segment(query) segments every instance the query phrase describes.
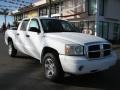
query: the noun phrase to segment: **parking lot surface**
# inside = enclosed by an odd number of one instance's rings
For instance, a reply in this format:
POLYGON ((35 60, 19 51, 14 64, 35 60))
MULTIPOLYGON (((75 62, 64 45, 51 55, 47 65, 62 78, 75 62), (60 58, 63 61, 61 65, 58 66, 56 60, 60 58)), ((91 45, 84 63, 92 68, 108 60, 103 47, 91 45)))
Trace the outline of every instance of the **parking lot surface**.
POLYGON ((3 34, 0 34, 0 90, 120 90, 120 46, 119 44, 113 45, 113 49, 116 50, 119 59, 116 65, 110 69, 106 71, 94 74, 84 75, 76 76, 70 75, 66 75, 65 78, 58 83, 52 82, 45 79, 44 76, 43 69, 41 64, 39 64, 39 61, 31 57, 24 55, 20 53, 14 58, 9 57, 8 54, 7 47, 4 42, 4 38, 3 34))

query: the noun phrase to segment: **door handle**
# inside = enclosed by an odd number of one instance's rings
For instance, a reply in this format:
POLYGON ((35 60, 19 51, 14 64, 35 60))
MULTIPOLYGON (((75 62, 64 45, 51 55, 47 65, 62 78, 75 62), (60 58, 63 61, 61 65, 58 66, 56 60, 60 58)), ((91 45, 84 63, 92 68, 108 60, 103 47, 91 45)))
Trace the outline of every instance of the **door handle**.
POLYGON ((17 33, 16 35, 19 36, 21 34, 17 33))
POLYGON ((26 37, 30 37, 30 35, 26 35, 26 37))

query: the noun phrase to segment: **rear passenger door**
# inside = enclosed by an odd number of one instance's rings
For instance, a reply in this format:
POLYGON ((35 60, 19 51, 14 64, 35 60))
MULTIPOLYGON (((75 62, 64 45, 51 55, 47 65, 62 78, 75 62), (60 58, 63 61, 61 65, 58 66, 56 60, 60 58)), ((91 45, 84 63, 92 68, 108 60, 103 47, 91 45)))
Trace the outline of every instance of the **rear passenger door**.
POLYGON ((27 20, 23 20, 18 28, 16 35, 16 45, 18 49, 22 52, 26 54, 28 54, 28 50, 26 48, 27 41, 26 43, 27 39, 26 38, 26 32, 29 21, 29 19, 25 19, 27 20))

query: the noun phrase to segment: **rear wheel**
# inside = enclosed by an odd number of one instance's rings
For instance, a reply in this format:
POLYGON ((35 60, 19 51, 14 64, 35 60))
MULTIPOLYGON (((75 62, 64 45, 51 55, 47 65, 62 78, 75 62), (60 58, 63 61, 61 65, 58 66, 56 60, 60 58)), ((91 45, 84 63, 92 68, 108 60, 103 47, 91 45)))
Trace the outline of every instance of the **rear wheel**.
POLYGON ((54 53, 47 53, 46 55, 45 53, 44 60, 44 67, 45 77, 50 80, 55 81, 59 81, 62 77, 63 79, 64 73, 61 66, 58 56, 54 53))
POLYGON ((17 50, 15 49, 12 41, 9 41, 8 44, 8 52, 9 56, 14 57, 16 56, 17 52, 17 50))

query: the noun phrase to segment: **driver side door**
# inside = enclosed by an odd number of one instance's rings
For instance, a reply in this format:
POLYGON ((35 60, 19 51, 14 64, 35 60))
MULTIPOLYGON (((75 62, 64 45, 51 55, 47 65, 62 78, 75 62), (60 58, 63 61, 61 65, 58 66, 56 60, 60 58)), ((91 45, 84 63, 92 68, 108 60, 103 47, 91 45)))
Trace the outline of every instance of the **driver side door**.
POLYGON ((36 19, 31 19, 30 23, 29 24, 28 29, 26 33, 27 37, 27 43, 29 47, 26 47, 29 52, 30 55, 38 59, 40 59, 40 53, 42 52, 40 52, 42 49, 42 42, 41 44, 42 39, 42 35, 41 34, 39 21, 36 19))

